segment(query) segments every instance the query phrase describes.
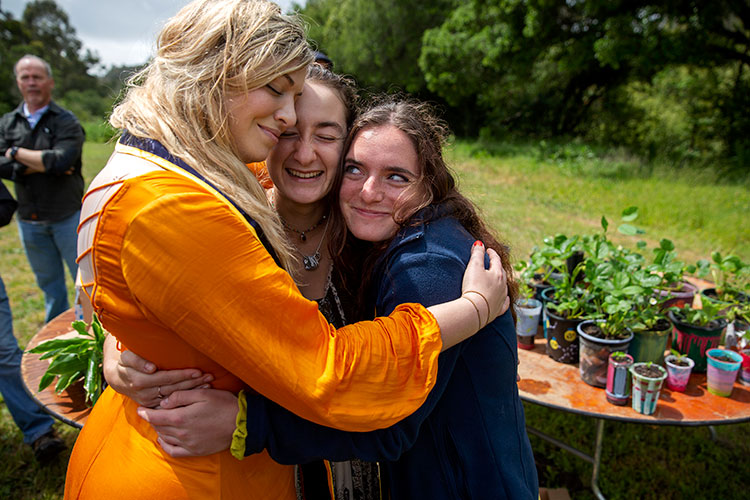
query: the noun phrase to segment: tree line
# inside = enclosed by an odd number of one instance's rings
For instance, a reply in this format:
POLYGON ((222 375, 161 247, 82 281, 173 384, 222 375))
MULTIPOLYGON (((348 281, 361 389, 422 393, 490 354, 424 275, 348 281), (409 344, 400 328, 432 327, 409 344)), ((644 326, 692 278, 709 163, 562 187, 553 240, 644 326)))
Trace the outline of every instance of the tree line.
POLYGON ((661 156, 677 161, 693 158, 730 160, 736 167, 750 171, 750 4, 745 0, 660 0, 422 0, 413 3, 396 0, 308 0, 301 9, 310 25, 310 36, 334 61, 338 70, 354 75, 361 85, 376 90, 401 89, 441 103, 455 131, 460 135, 490 137, 577 138, 613 146, 623 146, 650 159, 661 156))
MULTIPOLYGON (((750 171, 750 6, 749 0, 660 0, 421 0, 415 3, 398 0, 307 0, 304 6, 296 6, 309 25, 310 39, 333 59, 337 71, 352 74, 363 88, 372 91, 405 91, 440 104, 455 132, 460 136, 499 139, 519 138, 567 140, 574 136, 599 145, 623 147, 647 159, 664 158, 677 163, 696 159, 703 162, 724 161, 743 171, 750 171)), ((12 74, 13 63, 26 52, 38 55, 51 63, 56 83, 55 98, 86 122, 104 122, 133 67, 112 67, 103 75, 92 74, 99 62, 97 55, 83 48, 65 12, 52 0, 36 0, 28 3, 20 20, 0 9, 0 113, 14 108, 20 100, 12 74)))
POLYGON ((84 50, 81 42, 77 37, 75 28, 71 25, 67 13, 52 0, 38 0, 27 3, 20 19, 15 19, 11 13, 3 11, 0 4, 0 86, 0 113, 5 113, 15 108, 22 99, 17 90, 13 73, 13 67, 16 61, 25 54, 37 55, 50 63, 55 81, 54 100, 74 112, 87 130, 89 138, 104 139, 109 137, 95 137, 99 134, 107 134, 105 123, 115 101, 123 86, 124 79, 135 71, 136 67, 122 66, 110 67, 106 74, 97 76, 92 72, 100 68, 98 55, 88 50, 84 50))

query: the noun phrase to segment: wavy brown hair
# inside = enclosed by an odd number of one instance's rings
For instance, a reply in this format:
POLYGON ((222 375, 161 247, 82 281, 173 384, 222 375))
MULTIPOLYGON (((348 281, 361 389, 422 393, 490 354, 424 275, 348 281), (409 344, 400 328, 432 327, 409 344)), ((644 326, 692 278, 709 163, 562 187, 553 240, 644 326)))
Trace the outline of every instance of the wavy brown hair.
POLYGON ((268 204, 264 191, 240 157, 230 133, 226 98, 262 87, 281 75, 306 67, 313 59, 313 53, 306 40, 302 24, 296 17, 283 15, 277 5, 265 0, 196 0, 184 7, 166 23, 157 38, 156 54, 147 67, 130 79, 124 100, 113 111, 110 121, 115 128, 126 130, 135 136, 154 139, 163 144, 171 154, 185 161, 231 198, 258 222, 286 268, 291 269, 292 253, 277 215, 268 204))
MULTIPOLYGON (((395 222, 401 227, 445 216, 455 217, 474 238, 482 241, 487 248, 492 248, 499 254, 508 281, 509 295, 512 304, 518 296, 518 285, 514 278, 509 248, 483 220, 474 204, 458 191, 455 179, 443 156, 443 150, 450 132, 446 123, 438 117, 432 106, 426 103, 396 95, 380 97, 356 118, 344 144, 342 159, 333 190, 338 194, 343 176, 343 161, 352 143, 363 130, 389 125, 394 126, 408 136, 414 147, 418 158, 419 176, 397 201, 393 216, 395 222), (418 219, 413 216, 422 209, 418 219)), ((380 253, 387 248, 391 240, 371 245, 363 261, 358 261, 355 254, 362 254, 362 243, 348 244, 353 238, 350 233, 346 235, 337 235, 338 249, 337 265, 345 266, 353 271, 352 264, 357 267, 357 276, 364 277, 360 287, 359 297, 365 297, 370 287, 373 268, 380 253)), ((367 313, 366 304, 361 303, 360 313, 367 313)), ((515 312, 511 306, 511 312, 515 321, 515 312)))

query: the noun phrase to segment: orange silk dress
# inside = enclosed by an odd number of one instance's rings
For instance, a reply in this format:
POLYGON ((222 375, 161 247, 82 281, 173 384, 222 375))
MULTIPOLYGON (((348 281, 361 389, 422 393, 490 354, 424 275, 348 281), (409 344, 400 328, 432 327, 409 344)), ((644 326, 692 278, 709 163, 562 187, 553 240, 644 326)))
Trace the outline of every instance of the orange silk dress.
MULTIPOLYGON (((249 387, 307 419, 325 425, 353 431, 365 431, 392 425, 419 407, 434 384, 441 343, 438 326, 433 316, 419 304, 402 305, 391 316, 335 329, 319 313, 316 302, 303 298, 290 276, 277 266, 250 223, 229 201, 209 185, 173 164, 148 141, 139 148, 120 142, 110 160, 86 193, 79 231, 79 261, 84 288, 104 326, 130 350, 154 362, 161 369, 196 367, 215 376, 214 388, 236 391, 249 387)), ((136 414, 137 404, 107 388, 94 407, 74 446, 67 472, 65 498, 105 499, 295 499, 293 467, 276 464, 265 452, 236 461, 227 451, 204 457, 172 458, 160 449, 155 431, 136 414)))

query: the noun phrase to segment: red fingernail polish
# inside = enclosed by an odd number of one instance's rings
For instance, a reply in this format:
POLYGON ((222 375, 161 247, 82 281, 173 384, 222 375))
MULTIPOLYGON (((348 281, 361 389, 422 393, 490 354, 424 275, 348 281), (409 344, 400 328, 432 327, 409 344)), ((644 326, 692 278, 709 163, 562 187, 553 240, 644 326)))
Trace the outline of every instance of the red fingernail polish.
POLYGON ((474 246, 482 246, 483 244, 480 240, 476 240, 474 244, 474 246))

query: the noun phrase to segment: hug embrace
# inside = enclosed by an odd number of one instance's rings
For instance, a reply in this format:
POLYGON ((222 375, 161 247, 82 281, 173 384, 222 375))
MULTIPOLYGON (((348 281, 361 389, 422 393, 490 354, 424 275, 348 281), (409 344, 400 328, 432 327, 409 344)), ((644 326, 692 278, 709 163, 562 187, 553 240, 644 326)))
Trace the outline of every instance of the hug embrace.
POLYGON ((96 498, 104 491, 116 498, 344 498, 538 498, 537 478, 516 382, 517 355, 512 310, 508 307, 516 292, 506 246, 498 241, 457 187, 441 153, 448 130, 427 105, 406 98, 386 97, 356 109, 352 82, 316 65, 299 22, 264 0, 198 0, 183 8, 160 32, 155 58, 131 86, 110 121, 123 132, 114 154, 85 194, 79 230, 79 263, 84 288, 104 326, 112 333, 104 369, 111 386, 99 399, 77 441, 68 469, 65 498, 96 498))

